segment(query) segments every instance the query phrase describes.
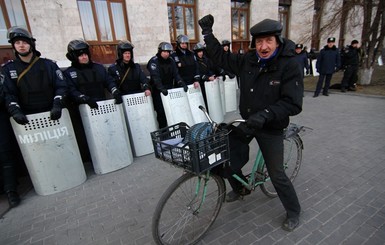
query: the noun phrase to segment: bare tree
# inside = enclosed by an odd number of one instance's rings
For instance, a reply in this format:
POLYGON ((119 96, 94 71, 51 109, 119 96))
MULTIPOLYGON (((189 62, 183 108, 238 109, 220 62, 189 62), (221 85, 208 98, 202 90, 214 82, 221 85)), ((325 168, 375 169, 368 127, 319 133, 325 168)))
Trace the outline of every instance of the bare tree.
POLYGON ((317 43, 321 34, 327 34, 339 29, 340 33, 339 40, 340 38, 339 46, 343 46, 345 40, 344 36, 347 28, 347 23, 351 27, 355 27, 360 26, 362 30, 361 37, 361 46, 365 54, 362 64, 361 74, 359 82, 361 84, 370 84, 375 63, 383 48, 385 33, 385 0, 344 0, 342 5, 340 1, 334 0, 314 0, 314 7, 317 14, 313 17, 318 18, 313 21, 313 39, 312 46, 317 43), (314 24, 318 24, 317 28, 314 32, 314 24), (321 27, 320 23, 320 18, 324 21, 321 27), (329 7, 325 11, 326 2, 329 7))

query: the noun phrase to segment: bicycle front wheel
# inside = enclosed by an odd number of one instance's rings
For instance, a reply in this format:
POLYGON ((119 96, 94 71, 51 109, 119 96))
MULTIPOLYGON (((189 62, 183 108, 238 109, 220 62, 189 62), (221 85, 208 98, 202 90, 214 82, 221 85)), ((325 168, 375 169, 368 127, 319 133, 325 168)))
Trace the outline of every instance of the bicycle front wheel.
MULTIPOLYGON (((297 135, 284 139, 284 167, 287 177, 293 182, 298 174, 302 161, 302 152, 303 148, 302 141, 298 135, 297 135)), ((264 175, 265 181, 260 187, 264 194, 270 197, 277 197, 277 193, 270 179, 265 165, 264 171, 264 175)))
POLYGON ((217 175, 201 176, 186 173, 176 180, 166 191, 161 198, 155 210, 152 222, 152 232, 154 240, 158 244, 195 244, 203 237, 216 218, 224 201, 225 193, 225 189, 224 180, 217 175))

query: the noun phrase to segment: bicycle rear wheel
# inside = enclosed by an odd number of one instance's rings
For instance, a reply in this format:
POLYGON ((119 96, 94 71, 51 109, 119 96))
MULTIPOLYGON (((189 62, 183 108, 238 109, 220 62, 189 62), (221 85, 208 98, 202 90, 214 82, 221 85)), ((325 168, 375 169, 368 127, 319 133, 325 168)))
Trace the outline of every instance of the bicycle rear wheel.
MULTIPOLYGON (((293 182, 298 174, 302 161, 302 152, 303 148, 302 141, 298 135, 297 135, 284 139, 284 166, 286 174, 292 182, 293 182)), ((265 181, 260 187, 264 194, 270 197, 277 197, 277 193, 269 177, 267 170, 265 165, 264 170, 264 175, 265 181)))
POLYGON ((203 237, 216 218, 224 201, 225 193, 225 189, 224 180, 220 177, 216 175, 210 175, 208 178, 187 173, 176 180, 166 191, 162 196, 155 210, 152 222, 152 232, 154 240, 158 244, 195 244, 203 237))

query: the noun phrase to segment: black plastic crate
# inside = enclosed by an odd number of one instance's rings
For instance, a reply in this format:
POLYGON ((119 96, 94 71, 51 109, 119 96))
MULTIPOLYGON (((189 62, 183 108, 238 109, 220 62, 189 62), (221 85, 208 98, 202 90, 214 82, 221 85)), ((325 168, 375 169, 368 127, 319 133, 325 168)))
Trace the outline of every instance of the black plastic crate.
POLYGON ((193 143, 189 143, 185 145, 181 142, 186 135, 189 127, 186 123, 181 122, 177 124, 164 128, 158 130, 151 133, 152 142, 153 142, 155 156, 159 159, 167 162, 193 173, 199 174, 208 170, 229 160, 229 143, 227 130, 218 131, 202 140, 197 141, 193 143))

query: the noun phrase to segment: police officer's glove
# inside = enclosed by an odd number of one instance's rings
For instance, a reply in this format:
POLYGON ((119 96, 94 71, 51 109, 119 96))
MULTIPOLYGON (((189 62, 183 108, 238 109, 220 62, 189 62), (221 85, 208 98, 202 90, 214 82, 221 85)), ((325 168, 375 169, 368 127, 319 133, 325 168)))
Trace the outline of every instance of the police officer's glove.
POLYGON ((207 35, 212 33, 213 32, 212 29, 214 22, 214 17, 210 14, 209 14, 200 19, 198 22, 202 30, 202 35, 207 35))
POLYGON ((168 94, 168 90, 166 89, 161 89, 161 93, 165 96, 169 95, 168 94))
POLYGON ((112 94, 115 100, 115 104, 121 104, 123 101, 122 96, 119 90, 115 89, 112 94))
POLYGON ((53 120, 57 120, 61 117, 62 113, 62 106, 61 99, 59 98, 55 98, 53 102, 53 106, 50 112, 50 119, 53 120))
POLYGON ((28 123, 29 121, 18 105, 14 104, 15 105, 10 105, 8 108, 8 110, 11 115, 18 124, 24 125, 28 123))
POLYGON ((227 74, 231 80, 232 79, 235 78, 235 74, 228 72, 227 73, 227 74))
POLYGON ((260 129, 263 127, 265 123, 272 120, 273 119, 273 115, 269 110, 265 109, 263 110, 251 115, 248 119, 246 123, 249 128, 260 129))
POLYGON ((182 86, 185 93, 186 92, 188 91, 188 87, 185 82, 181 81, 179 81, 178 84, 181 88, 182 86))

